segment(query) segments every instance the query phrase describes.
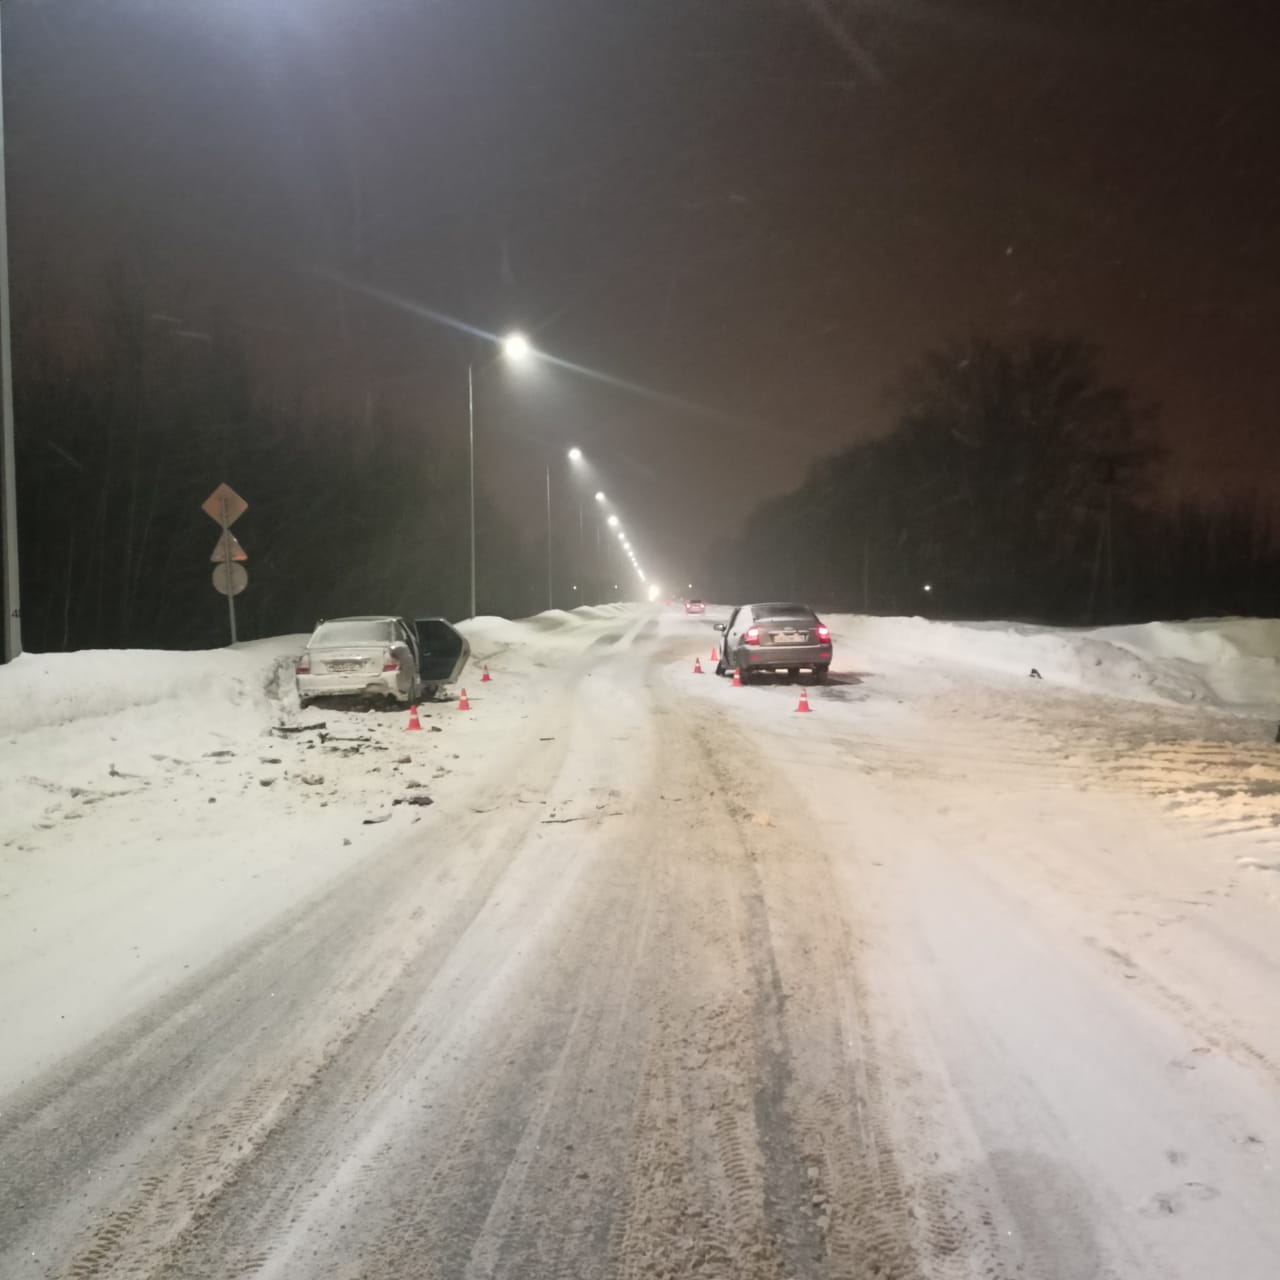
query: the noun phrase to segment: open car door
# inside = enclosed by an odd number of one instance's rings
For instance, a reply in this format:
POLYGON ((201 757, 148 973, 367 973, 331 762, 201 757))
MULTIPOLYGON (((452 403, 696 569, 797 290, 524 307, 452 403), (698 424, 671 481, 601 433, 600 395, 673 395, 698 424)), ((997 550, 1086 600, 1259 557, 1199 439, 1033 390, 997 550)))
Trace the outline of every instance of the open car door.
POLYGON ((453 683, 460 675, 470 655, 470 647, 465 637, 443 618, 414 619, 420 650, 420 681, 427 688, 453 683))

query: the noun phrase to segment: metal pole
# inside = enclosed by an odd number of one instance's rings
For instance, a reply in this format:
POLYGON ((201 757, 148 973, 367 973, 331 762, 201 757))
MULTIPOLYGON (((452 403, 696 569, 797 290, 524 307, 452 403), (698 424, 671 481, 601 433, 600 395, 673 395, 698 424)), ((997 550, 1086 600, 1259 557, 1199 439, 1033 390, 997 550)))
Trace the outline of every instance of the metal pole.
POLYGON ((553 596, 552 534, 551 499, 551 475, 549 461, 546 465, 546 500, 547 522, 547 572, 548 594, 548 609, 554 609, 553 596))
POLYGON ((586 569, 585 546, 585 530, 583 504, 580 497, 579 504, 579 517, 580 533, 578 571, 579 582, 581 583, 581 592, 580 599, 582 603, 586 604, 586 569))
POLYGON ((232 542, 230 534, 229 507, 229 500, 224 496, 222 500, 222 517, 224 560, 229 616, 231 644, 237 644, 237 631, 234 598, 234 585, 232 577, 232 542))
POLYGON ((0 445, 0 539, 3 543, 3 657, 7 663, 22 653, 20 616, 19 567, 16 492, 16 464, 14 440, 7 228, 7 196, 5 186, 3 87, 0 76, 0 371, 3 439, 0 445))
POLYGON ((597 603, 603 603, 607 594, 606 585, 603 579, 603 567, 601 545, 601 533, 602 519, 597 513, 596 532, 595 578, 597 603))
POLYGON ((477 617, 476 556, 475 478, 474 413, 473 366, 469 361, 468 366, 469 455, 470 525, 470 617, 477 617))

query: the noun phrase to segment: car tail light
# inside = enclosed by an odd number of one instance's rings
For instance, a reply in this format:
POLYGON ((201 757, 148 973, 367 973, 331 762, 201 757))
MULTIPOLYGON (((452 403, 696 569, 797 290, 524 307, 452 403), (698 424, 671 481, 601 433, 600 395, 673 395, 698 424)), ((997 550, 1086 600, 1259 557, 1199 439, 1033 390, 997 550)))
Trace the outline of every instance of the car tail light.
POLYGON ((309 663, 304 661, 295 666, 295 674, 297 675, 310 674, 311 670, 309 663))
POLYGON ((758 645, 760 641, 760 627, 752 626, 745 632, 744 639, 744 643, 752 645, 758 645))
POLYGON ((397 672, 400 665, 398 661, 385 662, 382 669, 384 673, 397 672))
POLYGON ((818 624, 816 628, 816 633, 818 640, 825 643, 830 641, 831 634, 829 628, 822 624, 818 624))

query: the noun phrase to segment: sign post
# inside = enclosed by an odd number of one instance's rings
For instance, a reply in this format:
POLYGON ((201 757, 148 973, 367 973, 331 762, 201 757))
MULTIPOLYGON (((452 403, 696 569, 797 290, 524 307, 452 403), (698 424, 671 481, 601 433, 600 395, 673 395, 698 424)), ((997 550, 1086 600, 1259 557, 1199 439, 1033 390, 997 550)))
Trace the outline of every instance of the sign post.
POLYGON ((210 558, 215 564, 212 578, 214 589, 227 596, 231 643, 237 643, 237 631, 234 598, 247 587, 248 575, 243 563, 248 557, 229 528, 247 509, 248 503, 224 482, 202 503, 202 509, 221 526, 222 532, 210 558))

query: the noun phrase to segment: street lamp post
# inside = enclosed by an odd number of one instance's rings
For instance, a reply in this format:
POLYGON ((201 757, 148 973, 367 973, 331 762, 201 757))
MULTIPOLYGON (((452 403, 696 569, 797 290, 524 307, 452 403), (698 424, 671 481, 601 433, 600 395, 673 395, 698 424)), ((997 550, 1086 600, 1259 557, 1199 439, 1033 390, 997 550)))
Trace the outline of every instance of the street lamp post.
POLYGON ((552 525, 551 502, 551 472, 549 461, 546 465, 546 505, 547 527, 547 574, 548 606, 549 610, 554 608, 553 593, 552 525))
POLYGON ((469 441, 470 537, 470 617, 475 618, 477 614, 477 594, 476 577, 477 571, 476 548, 475 475, 474 409, 473 364, 469 362, 467 371, 468 381, 469 441))
MULTIPOLYGON (((474 618, 477 614, 476 496, 474 385, 474 360, 468 362, 467 375, 468 387, 469 486, 470 580, 470 615, 474 618)), ((501 353, 506 360, 518 363, 530 354, 529 342, 521 333, 511 333, 500 342, 501 353)))
POLYGON ((0 537, 4 550, 3 583, 3 658, 7 662, 17 658, 22 651, 20 618, 19 567, 17 530, 16 484, 10 322, 3 104, 3 86, 0 80, 0 384, 0 399, 2 403, 2 437, 0 441, 0 537))

